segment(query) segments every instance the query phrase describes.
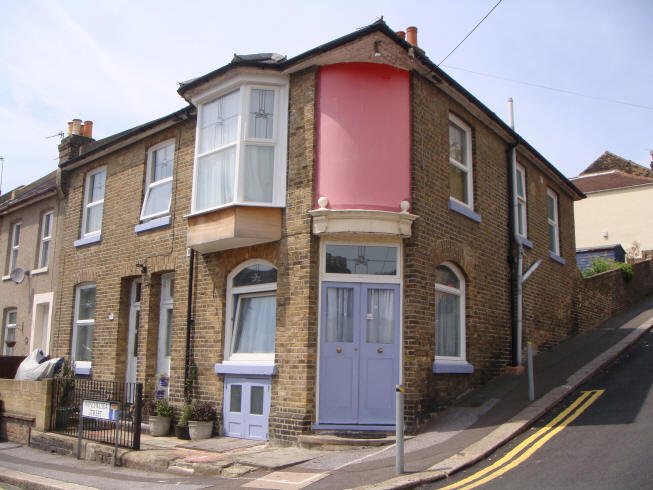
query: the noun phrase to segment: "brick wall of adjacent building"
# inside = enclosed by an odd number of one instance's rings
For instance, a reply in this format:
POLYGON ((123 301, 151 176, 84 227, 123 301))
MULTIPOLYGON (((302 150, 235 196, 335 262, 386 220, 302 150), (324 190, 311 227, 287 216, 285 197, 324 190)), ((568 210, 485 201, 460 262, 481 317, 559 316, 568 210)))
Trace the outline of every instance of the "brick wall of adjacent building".
POLYGON ((171 399, 180 401, 183 397, 183 357, 185 346, 186 314, 186 295, 188 260, 186 253, 186 220, 183 216, 190 210, 195 128, 195 118, 191 118, 170 127, 71 171, 64 171, 64 187, 67 197, 63 225, 60 296, 56 309, 54 351, 56 355, 70 356, 76 285, 85 282, 96 282, 96 302, 92 375, 94 379, 125 380, 126 350, 132 280, 140 277, 142 281, 140 324, 138 335, 137 381, 144 383, 144 395, 151 396, 155 389, 156 347, 159 320, 160 276, 166 272, 176 272, 173 326, 173 360, 171 369, 175 370, 171 385, 171 399), (175 153, 170 225, 137 233, 133 229, 138 224, 145 190, 145 176, 148 148, 169 139, 175 139, 175 153), (72 243, 80 237, 86 174, 102 165, 107 168, 101 242, 75 248, 72 243), (148 273, 142 274, 136 263, 145 264, 148 273))
MULTIPOLYGON (((412 142, 412 212, 420 217, 413 226, 413 236, 405 243, 404 292, 404 340, 407 426, 414 428, 423 423, 431 412, 478 385, 502 373, 511 360, 511 315, 509 201, 508 145, 493 131, 423 77, 414 74, 411 81, 413 121, 412 142), (434 269, 444 261, 454 262, 466 277, 466 337, 467 359, 474 367, 474 374, 433 374, 435 308, 434 269), (472 128, 474 211, 481 215, 482 223, 477 223, 449 209, 449 145, 448 140, 449 114, 455 114, 472 128)), ((520 154, 519 161, 526 168, 528 193, 528 237, 535 246, 525 251, 525 270, 540 257, 543 263, 524 285, 524 341, 530 338, 538 345, 557 343, 570 333, 572 295, 577 279, 574 244, 572 199, 524 156, 520 154), (547 186, 553 189, 559 197, 561 255, 567 260, 563 266, 548 257, 548 235, 546 205, 547 186)))

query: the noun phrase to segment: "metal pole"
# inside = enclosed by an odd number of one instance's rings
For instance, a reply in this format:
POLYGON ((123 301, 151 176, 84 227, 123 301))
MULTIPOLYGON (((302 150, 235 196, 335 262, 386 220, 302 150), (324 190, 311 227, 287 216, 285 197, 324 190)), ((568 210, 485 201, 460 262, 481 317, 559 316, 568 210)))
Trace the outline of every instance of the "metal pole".
POLYGON ((83 404, 79 411, 78 437, 77 459, 81 459, 82 434, 83 430, 83 404))
POLYGON ((404 385, 396 385, 396 414, 395 412, 396 426, 396 474, 400 475, 404 473, 404 385))
POLYGON ((527 361, 528 379, 528 383, 529 401, 533 401, 535 397, 534 394, 534 386, 533 365, 532 342, 527 340, 527 361))

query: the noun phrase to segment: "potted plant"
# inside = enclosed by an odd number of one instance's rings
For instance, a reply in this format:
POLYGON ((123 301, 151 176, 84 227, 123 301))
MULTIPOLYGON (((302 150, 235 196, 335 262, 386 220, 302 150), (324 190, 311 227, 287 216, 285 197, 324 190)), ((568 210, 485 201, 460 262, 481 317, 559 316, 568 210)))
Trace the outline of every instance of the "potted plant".
POLYGON ((173 409, 166 399, 160 399, 155 401, 151 400, 147 402, 144 407, 144 411, 149 417, 149 425, 151 435, 156 437, 169 435, 170 425, 173 413, 173 409))
POLYGON ((192 407, 190 413, 190 418, 188 422, 190 436, 191 440, 196 440, 205 439, 211 437, 213 429, 213 425, 216 418, 216 410, 209 402, 199 402, 192 407))
POLYGON ((175 432, 176 436, 180 439, 186 440, 190 440, 189 429, 188 423, 191 415, 191 411, 194 406, 194 402, 191 401, 184 404, 182 408, 178 422, 175 426, 175 432))

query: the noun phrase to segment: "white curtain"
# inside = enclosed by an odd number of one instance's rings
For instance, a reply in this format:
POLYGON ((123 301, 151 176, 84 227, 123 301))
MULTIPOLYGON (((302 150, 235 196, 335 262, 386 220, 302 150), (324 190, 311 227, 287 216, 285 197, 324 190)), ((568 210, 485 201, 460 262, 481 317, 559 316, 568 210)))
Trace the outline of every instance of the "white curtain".
POLYGON ((246 156, 244 181, 245 185, 244 197, 246 201, 257 202, 272 202, 273 194, 274 152, 274 147, 266 146, 258 146, 248 145, 246 148, 246 156))
POLYGON ((233 201, 234 182, 235 174, 235 159, 236 149, 233 147, 223 151, 200 158, 198 164, 196 187, 196 209, 201 210, 233 201))
POLYGON ((326 318, 325 333, 327 342, 344 342, 349 343, 353 342, 354 302, 354 293, 352 288, 343 288, 329 287, 326 291, 326 318))
POLYGON ((380 289, 368 289, 367 294, 367 310, 366 343, 375 343, 390 344, 394 343, 394 327, 395 323, 394 310, 394 290, 380 289))
POLYGON ((460 319, 459 314, 460 310, 459 303, 461 297, 443 292, 436 292, 436 356, 457 357, 461 356, 460 347, 460 319))
POLYGON ((235 91, 202 106, 202 116, 200 132, 199 153, 201 154, 206 152, 236 141, 238 125, 239 105, 239 92, 235 91))
POLYGON ((274 353, 276 318, 276 295, 272 296, 258 296, 242 297, 238 299, 238 308, 234 333, 233 353, 274 353))
POLYGON ((87 212, 85 233, 90 233, 102 230, 101 229, 103 209, 103 202, 98 204, 87 206, 86 212, 87 212))

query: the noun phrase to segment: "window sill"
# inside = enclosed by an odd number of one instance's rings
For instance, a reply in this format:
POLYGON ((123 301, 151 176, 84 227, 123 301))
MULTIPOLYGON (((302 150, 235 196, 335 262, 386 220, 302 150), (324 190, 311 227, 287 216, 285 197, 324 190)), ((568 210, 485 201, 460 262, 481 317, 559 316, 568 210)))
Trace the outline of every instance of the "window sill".
POLYGON ((278 375, 278 369, 276 364, 242 364, 220 363, 216 363, 214 366, 214 370, 216 374, 226 374, 247 375, 270 376, 278 375))
POLYGON ((518 236, 517 238, 520 243, 524 246, 530 249, 534 248, 533 247, 533 243, 531 241, 524 237, 518 236))
POLYGON ((30 275, 32 276, 40 274, 47 273, 48 271, 48 266, 44 267, 30 271, 30 275))
POLYGON ((99 242, 101 241, 101 234, 91 236, 87 237, 77 240, 73 242, 74 247, 79 247, 99 242))
POLYGON ((449 198, 449 203, 448 205, 449 209, 468 218, 469 219, 477 223, 481 223, 482 219, 480 215, 472 210, 468 207, 463 204, 452 198, 449 198))
POLYGON ((170 215, 150 220, 146 222, 139 224, 134 227, 134 232, 138 233, 149 230, 170 225, 170 215))
POLYGON ((469 363, 465 361, 439 360, 435 360, 433 364, 433 373, 438 374, 448 374, 452 373, 465 374, 472 374, 474 371, 474 367, 469 363))
POLYGON ((92 363, 91 361, 76 361, 75 364, 75 374, 78 375, 85 375, 89 376, 91 375, 92 363))
POLYGON ((563 265, 567 264, 565 259, 550 251, 549 252, 549 258, 563 265))

